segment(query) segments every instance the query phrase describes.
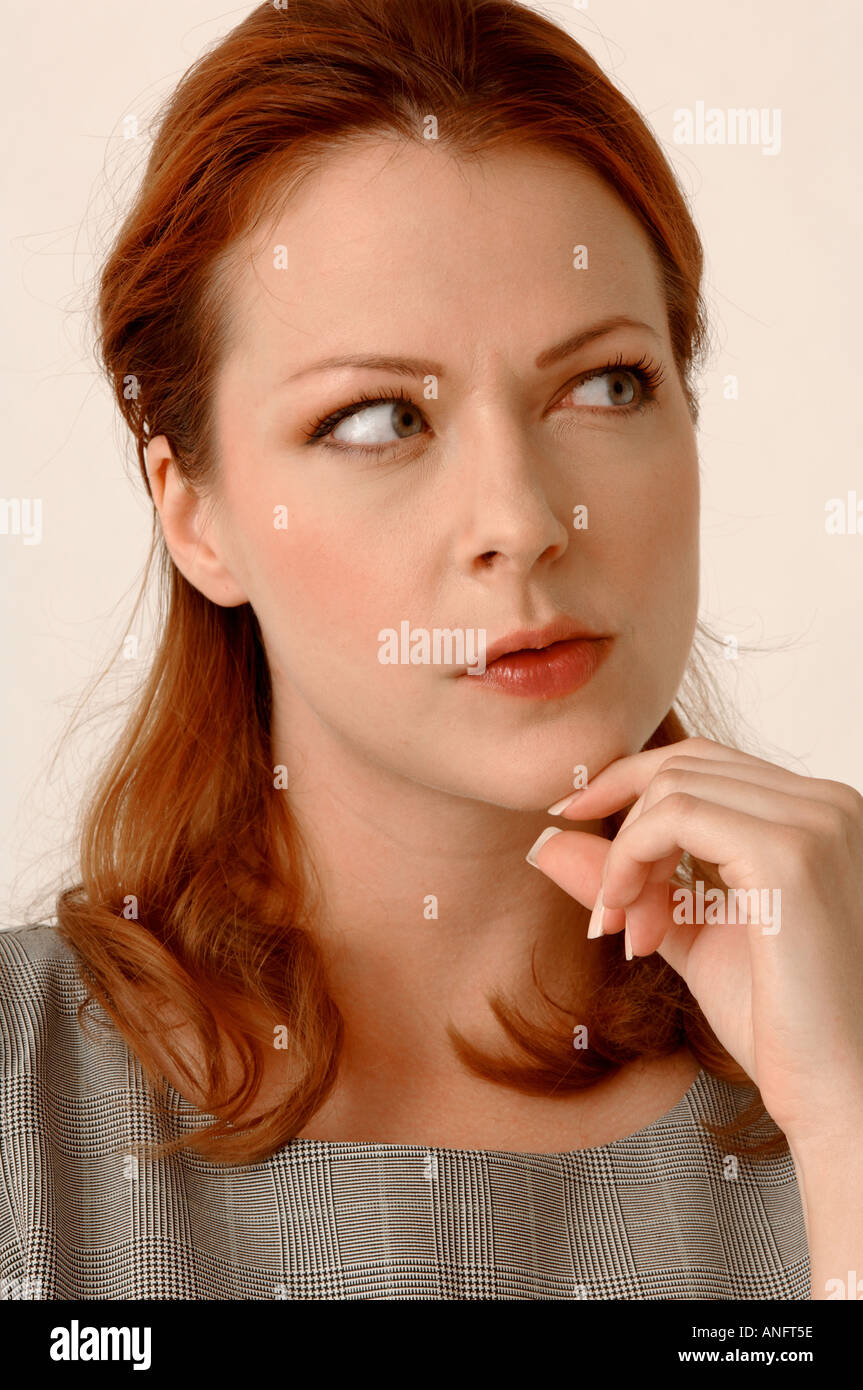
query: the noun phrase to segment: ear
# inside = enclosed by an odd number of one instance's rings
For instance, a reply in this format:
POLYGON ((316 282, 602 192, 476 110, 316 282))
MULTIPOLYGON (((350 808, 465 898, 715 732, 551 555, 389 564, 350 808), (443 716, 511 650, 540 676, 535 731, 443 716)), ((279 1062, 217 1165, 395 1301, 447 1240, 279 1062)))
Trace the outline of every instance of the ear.
POLYGON ((184 481, 165 435, 159 435, 149 440, 146 449, 146 467, 154 502, 158 511, 166 544, 177 567, 189 582, 213 602, 221 606, 237 606, 248 601, 248 597, 234 577, 224 556, 215 525, 205 514, 206 502, 184 481))

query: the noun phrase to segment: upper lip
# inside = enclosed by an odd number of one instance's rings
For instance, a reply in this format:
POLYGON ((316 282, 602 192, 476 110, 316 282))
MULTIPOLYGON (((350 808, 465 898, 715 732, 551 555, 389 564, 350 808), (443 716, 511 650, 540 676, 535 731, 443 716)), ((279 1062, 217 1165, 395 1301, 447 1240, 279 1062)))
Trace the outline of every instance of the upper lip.
POLYGON ((543 648, 555 642, 580 639, 598 639, 607 635, 592 630, 570 618, 560 617, 541 628, 531 630, 523 629, 512 632, 487 647, 485 657, 486 665, 489 665, 501 656, 523 650, 543 648))

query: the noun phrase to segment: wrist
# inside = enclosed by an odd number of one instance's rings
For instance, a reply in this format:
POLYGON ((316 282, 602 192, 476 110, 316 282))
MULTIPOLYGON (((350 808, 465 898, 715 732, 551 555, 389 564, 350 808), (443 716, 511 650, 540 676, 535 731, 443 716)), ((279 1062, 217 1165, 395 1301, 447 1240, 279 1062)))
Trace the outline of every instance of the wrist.
POLYGON ((859 1169, 863 1159, 863 1113, 857 1118, 846 1113, 834 1124, 824 1124, 816 1131, 785 1131, 790 1152, 798 1172, 836 1172, 841 1168, 851 1174, 859 1169))
POLYGON ((855 1131, 844 1116, 842 1128, 822 1130, 818 1135, 786 1135, 796 1172, 810 1258, 811 1299, 863 1299, 863 1281, 854 1271, 863 1271, 863 1121, 855 1131))

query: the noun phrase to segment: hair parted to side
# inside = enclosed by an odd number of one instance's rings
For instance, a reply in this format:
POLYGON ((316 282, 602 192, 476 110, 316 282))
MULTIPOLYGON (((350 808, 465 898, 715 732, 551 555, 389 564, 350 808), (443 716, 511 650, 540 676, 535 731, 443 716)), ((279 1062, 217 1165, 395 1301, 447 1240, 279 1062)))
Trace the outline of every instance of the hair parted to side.
MULTIPOLYGON (((204 495, 213 483, 217 446, 210 423, 214 380, 229 341, 225 310, 231 249, 279 206, 336 143, 384 132, 421 142, 426 117, 436 117, 438 141, 461 159, 519 143, 568 155, 603 178, 642 222, 661 272, 675 360, 695 420, 691 374, 706 345, 701 242, 672 170, 645 122, 578 43, 546 18, 511 0, 291 0, 285 9, 263 3, 189 69, 162 110, 141 185, 99 275, 97 308, 99 357, 134 443, 146 488, 146 440, 165 434, 184 478, 204 495)), ((268 1157, 306 1127, 335 1083, 343 1026, 313 936, 317 878, 292 815, 289 792, 275 788, 270 741, 271 686, 260 630, 251 606, 215 606, 182 576, 169 555, 154 511, 152 560, 158 560, 161 612, 156 652, 119 741, 113 746, 81 811, 80 881, 57 894, 57 927, 78 955, 90 1002, 98 1002, 141 1061, 157 1098, 166 1097, 165 1061, 218 1122, 154 1148, 162 1154, 187 1145, 220 1162, 253 1162, 268 1157), (247 1124, 233 1124, 259 1091, 264 1053, 274 1042, 262 1019, 287 1030, 296 1080, 280 1105, 247 1124), (170 1037, 169 1017, 191 1026, 206 1067, 202 1073, 170 1037), (230 1087, 229 1055, 240 1061, 242 1082, 230 1087)), ((622 966, 616 949, 588 1017, 590 1049, 572 1048, 573 1013, 536 983, 550 1022, 539 1028, 499 996, 489 1002, 514 1047, 510 1057, 486 1057, 450 1026, 451 1043, 465 1067, 503 1085, 532 1094, 586 1089, 632 1059, 666 1056, 687 1042, 704 1068, 732 1082, 752 1083, 719 1043, 681 977, 656 954, 622 966)), ((710 682, 695 646, 687 676, 693 704, 682 693, 645 746, 664 747, 696 732, 730 741, 728 727, 710 703, 710 682)), ((733 1124, 705 1128, 755 1157, 777 1151, 785 1142, 757 1095, 733 1124), (768 1136, 753 1143, 749 1127, 767 1120, 768 1136)), ((678 881, 724 886, 715 866, 687 858, 678 881)), ((622 811, 605 822, 610 838, 625 817, 622 811)))

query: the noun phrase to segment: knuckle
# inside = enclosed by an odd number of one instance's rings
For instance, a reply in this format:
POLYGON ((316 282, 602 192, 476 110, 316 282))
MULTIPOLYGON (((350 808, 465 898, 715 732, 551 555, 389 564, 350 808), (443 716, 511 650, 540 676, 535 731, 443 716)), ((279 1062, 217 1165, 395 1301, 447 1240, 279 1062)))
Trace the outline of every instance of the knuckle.
POLYGON ((840 782, 820 780, 819 785, 826 794, 832 797, 834 804, 838 806, 845 816, 854 821, 863 822, 863 795, 854 787, 840 782))
POLYGON ((653 779, 653 785, 654 791, 657 796, 665 797, 681 789, 684 781, 684 770, 674 765, 672 759, 669 764, 663 764, 653 779))
POLYGON ((689 793, 679 790, 675 790, 665 799, 667 804, 675 816, 681 817, 691 814, 698 804, 698 798, 689 793))
POLYGON ((785 875, 792 879, 799 878, 820 867, 823 860, 823 851, 816 837, 805 827, 784 825, 778 828, 773 843, 773 848, 785 875))
POLYGON ((843 839, 850 830, 850 818, 847 811, 841 805, 831 801, 820 801, 812 804, 811 808, 814 824, 819 834, 832 839, 843 839))
POLYGON ((692 757, 682 754, 674 754, 661 763, 655 775, 656 777, 661 776, 663 772, 674 770, 691 770, 698 765, 698 761, 692 757))

